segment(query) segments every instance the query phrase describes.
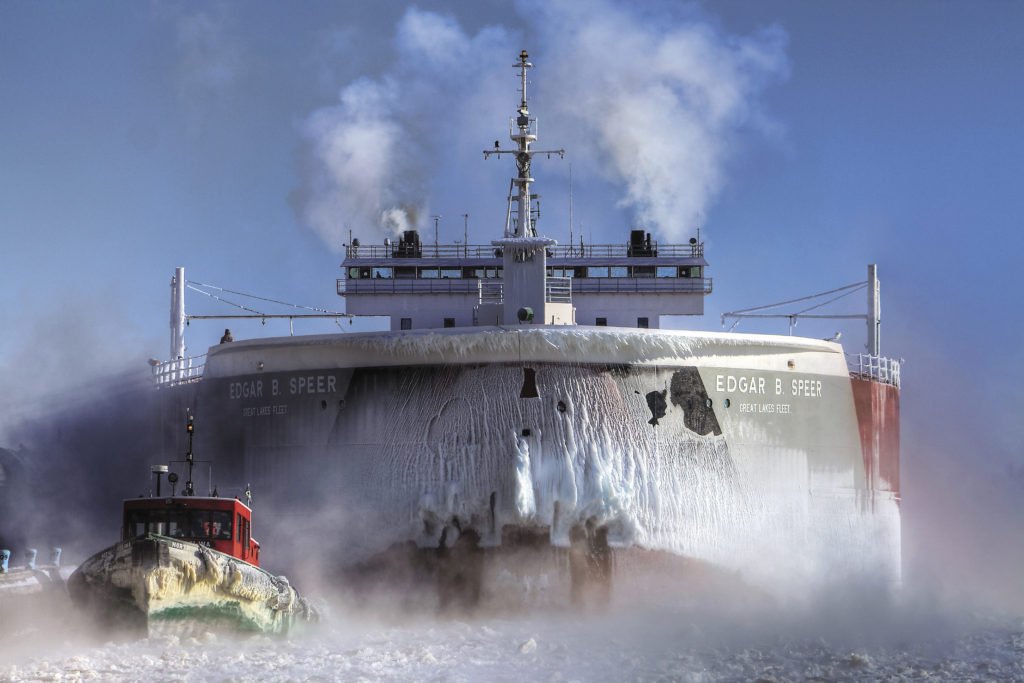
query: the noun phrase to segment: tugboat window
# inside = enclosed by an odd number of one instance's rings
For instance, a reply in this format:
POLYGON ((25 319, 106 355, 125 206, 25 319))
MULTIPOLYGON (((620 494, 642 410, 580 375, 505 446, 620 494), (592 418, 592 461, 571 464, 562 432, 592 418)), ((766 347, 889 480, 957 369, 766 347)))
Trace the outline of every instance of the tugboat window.
POLYGON ((446 328, 453 328, 455 325, 455 319, 453 318, 444 318, 443 325, 446 328))
POLYGON ((400 323, 400 329, 405 330, 411 330, 412 326, 411 322, 411 318, 401 318, 400 323))
POLYGON ((231 513, 228 511, 220 511, 216 510, 211 512, 210 531, 210 537, 219 540, 230 540, 232 536, 231 513))
POLYGON ((596 318, 596 326, 607 326, 607 319, 604 317, 600 317, 596 318))
POLYGON ((637 322, 637 327, 645 329, 649 328, 649 317, 638 317, 637 322))

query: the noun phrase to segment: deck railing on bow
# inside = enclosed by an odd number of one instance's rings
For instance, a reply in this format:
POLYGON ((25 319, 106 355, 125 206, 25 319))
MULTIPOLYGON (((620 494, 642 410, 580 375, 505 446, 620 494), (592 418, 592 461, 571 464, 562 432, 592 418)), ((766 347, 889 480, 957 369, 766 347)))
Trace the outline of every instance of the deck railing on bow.
POLYGON ((900 388, 900 375, 901 365, 900 360, 866 354, 857 354, 856 356, 850 355, 850 374, 855 377, 869 379, 900 388))
POLYGON ((202 378, 206 354, 197 356, 177 359, 168 361, 152 363, 153 375, 158 387, 171 386, 198 381, 202 378))

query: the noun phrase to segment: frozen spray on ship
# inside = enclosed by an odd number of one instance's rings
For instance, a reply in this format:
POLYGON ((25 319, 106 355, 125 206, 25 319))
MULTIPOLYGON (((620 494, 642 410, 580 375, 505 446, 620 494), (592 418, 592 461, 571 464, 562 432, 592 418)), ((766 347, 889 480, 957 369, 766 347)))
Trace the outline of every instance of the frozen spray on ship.
MULTIPOLYGON (((502 234, 488 245, 425 245, 415 229, 381 245, 349 244, 337 288, 350 315, 388 316, 389 331, 244 340, 210 348, 203 367, 185 357, 184 270, 172 280, 171 358, 154 369, 170 415, 193 405, 217 427, 203 432, 231 470, 226 479, 253 482, 267 516, 280 522, 274 544, 310 542, 337 567, 378 567, 393 559, 431 565, 431 576, 460 571, 470 600, 501 590, 488 582, 507 573, 490 568, 517 547, 554 559, 549 578, 579 593, 589 582, 606 583, 632 550, 686 558, 736 571, 754 583, 862 571, 900 580, 899 435, 899 365, 879 355, 878 285, 873 266, 869 271, 868 351, 851 372, 840 344, 801 337, 659 329, 663 315, 700 315, 712 287, 701 241, 666 245, 635 229, 622 245, 562 244, 538 232, 531 174, 534 159, 563 156, 563 150, 537 150, 537 121, 528 108, 526 51, 516 63, 521 99, 509 122, 510 150, 495 143, 483 156, 512 157, 515 165, 502 234)), ((172 429, 164 440, 174 449, 172 429)))

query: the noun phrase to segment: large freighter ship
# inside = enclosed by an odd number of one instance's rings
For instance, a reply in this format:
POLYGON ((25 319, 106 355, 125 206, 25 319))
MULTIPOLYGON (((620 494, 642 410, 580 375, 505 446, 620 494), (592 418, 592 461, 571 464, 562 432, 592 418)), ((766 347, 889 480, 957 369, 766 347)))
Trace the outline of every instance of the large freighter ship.
POLYGON ((516 544, 541 545, 562 554, 574 587, 588 572, 605 573, 623 549, 636 548, 705 561, 759 580, 864 571, 898 581, 900 572, 899 448, 899 365, 879 355, 878 285, 869 270, 868 350, 851 369, 839 343, 799 337, 661 330, 662 316, 703 314, 703 298, 713 290, 702 242, 665 245, 636 230, 620 245, 560 244, 538 232, 530 166, 535 158, 562 155, 562 150, 536 150, 537 128, 527 100, 528 55, 518 60, 521 98, 510 124, 511 150, 494 143, 484 157, 510 155, 516 163, 502 235, 487 246, 424 244, 416 230, 373 247, 350 241, 337 285, 349 315, 388 316, 390 331, 232 341, 210 348, 203 367, 184 358, 184 273, 180 268, 172 284, 172 361, 155 366, 170 434, 187 406, 205 423, 201 447, 216 450, 222 479, 251 483, 263 517, 280 523, 260 532, 278 543, 297 542, 299 525, 341 564, 363 566, 402 547, 441 555, 457 551, 483 556, 516 544))

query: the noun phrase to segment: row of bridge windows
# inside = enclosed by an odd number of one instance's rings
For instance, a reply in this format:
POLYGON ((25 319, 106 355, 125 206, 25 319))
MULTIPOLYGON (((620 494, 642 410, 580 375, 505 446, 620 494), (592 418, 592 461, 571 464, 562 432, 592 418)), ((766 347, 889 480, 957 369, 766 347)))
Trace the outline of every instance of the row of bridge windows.
MULTIPOLYGON (((353 266, 348 269, 348 278, 353 279, 495 279, 502 277, 502 267, 492 267, 396 267, 353 266)), ((591 278, 702 278, 702 267, 698 265, 688 266, 605 266, 557 267, 548 268, 548 277, 591 278)))

